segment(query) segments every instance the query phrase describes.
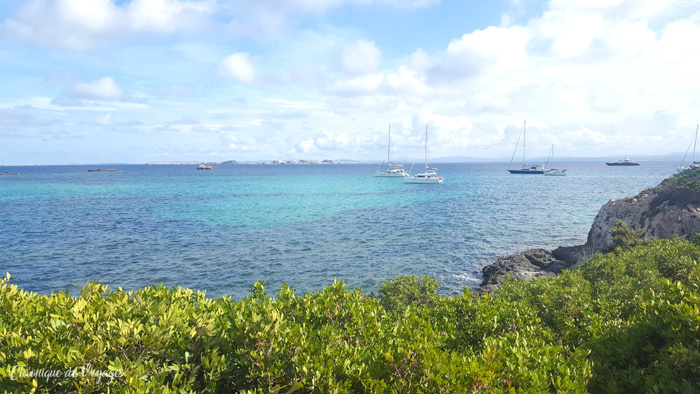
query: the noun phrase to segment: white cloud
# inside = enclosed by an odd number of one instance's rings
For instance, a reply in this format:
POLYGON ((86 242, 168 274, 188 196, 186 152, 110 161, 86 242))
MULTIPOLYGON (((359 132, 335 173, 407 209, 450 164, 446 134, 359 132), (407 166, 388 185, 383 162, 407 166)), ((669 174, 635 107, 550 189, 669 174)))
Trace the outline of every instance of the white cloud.
POLYGON ((293 150, 294 153, 308 153, 316 151, 315 142, 313 138, 307 137, 305 138, 304 138, 297 144, 293 150))
POLYGON ((11 108, 0 108, 0 126, 19 127, 28 127, 47 126, 53 123, 42 119, 40 111, 29 105, 24 105, 20 106, 16 106, 11 108))
POLYGON ((295 119, 302 119, 309 118, 309 114, 307 112, 299 110, 291 110, 286 109, 282 110, 270 112, 263 114, 264 119, 282 119, 286 120, 295 119))
POLYGON ((219 70, 222 75, 232 77, 243 83, 253 83, 256 78, 256 73, 248 53, 235 53, 226 57, 219 67, 219 70))
POLYGON ((39 46, 78 52, 89 51, 108 43, 120 40, 126 36, 147 33, 169 33, 179 30, 202 26, 205 18, 213 12, 213 1, 145 0, 134 0, 124 5, 118 5, 112 0, 31 0, 19 10, 17 14, 0 25, 0 35, 39 46))
POLYGON ((345 151, 356 148, 358 146, 352 142, 349 136, 343 133, 336 133, 325 131, 320 134, 313 137, 306 137, 296 144, 291 153, 317 153, 322 152, 345 151))
POLYGON ((169 125, 196 125, 200 123, 200 122, 188 116, 183 117, 166 123, 169 125))
POLYGON ((133 36, 140 37, 144 34, 169 34, 180 31, 203 30, 226 25, 229 34, 257 37, 278 36, 286 32, 304 16, 320 17, 330 10, 347 5, 384 5, 402 9, 424 8, 439 4, 439 0, 299 0, 277 1, 242 0, 132 0, 124 3, 113 0, 30 0, 22 6, 17 14, 0 24, 0 36, 6 37, 39 46, 77 52, 86 52, 133 36))
POLYGON ((185 86, 174 84, 176 85, 172 85, 158 88, 153 90, 153 94, 164 97, 171 97, 180 98, 189 97, 193 95, 193 90, 190 88, 185 86))
POLYGON ((532 25, 538 40, 547 40, 549 45, 550 56, 565 58, 570 58, 582 55, 591 48, 595 41, 603 38, 605 31, 605 24, 601 15, 594 13, 579 13, 568 10, 546 12, 541 19, 532 25))
POLYGON ((210 132, 213 130, 202 124, 192 125, 191 130, 193 132, 198 132, 205 133, 210 132))
POLYGON ((346 116, 366 116, 370 114, 384 114, 394 112, 401 104, 401 100, 393 96, 378 94, 372 95, 364 95, 348 97, 342 97, 335 99, 329 101, 334 113, 346 116))
POLYGON ((648 26, 647 21, 640 21, 632 23, 627 21, 623 21, 613 25, 609 30, 603 39, 610 48, 616 57, 628 57, 637 56, 647 48, 654 44, 655 34, 648 26))
POLYGON ((105 113, 107 114, 100 115, 92 118, 80 120, 79 124, 83 124, 97 126, 108 126, 112 124, 112 114, 110 113, 105 113))
MULTIPOLYGON (((516 137, 510 134, 528 118, 528 149, 544 155, 553 142, 559 155, 602 155, 625 149, 671 151, 684 149, 697 121, 700 47, 700 16, 697 0, 654 1, 650 0, 554 0, 542 3, 545 11, 530 20, 523 20, 524 12, 503 18, 500 26, 477 26, 439 42, 426 40, 424 49, 403 46, 383 47, 390 40, 348 20, 347 27, 331 26, 334 19, 323 19, 323 14, 351 4, 356 10, 377 5, 406 8, 434 5, 435 1, 347 0, 215 0, 191 1, 167 0, 95 0, 78 8, 76 0, 28 0, 18 13, 0 22, 0 32, 6 45, 0 55, 17 52, 18 58, 8 71, 37 59, 51 66, 34 74, 27 90, 3 98, 5 108, 30 102, 37 111, 0 110, 0 124, 4 131, 45 127, 59 117, 62 125, 83 126, 88 134, 97 130, 89 125, 137 130, 117 119, 138 119, 144 123, 138 129, 169 132, 168 136, 185 141, 199 131, 197 144, 206 145, 219 134, 221 145, 253 159, 299 152, 310 158, 360 157, 381 158, 385 143, 385 124, 390 121, 397 155, 407 157, 421 146, 422 131, 428 122, 431 132, 431 157, 451 155, 510 157, 516 137), (22 43, 86 52, 118 41, 129 45, 100 50, 97 54, 64 54, 21 47, 22 43), (239 41, 224 32, 226 25, 256 39, 239 41), (192 35, 178 34, 184 30, 199 28, 206 17, 212 24, 192 35), (70 75, 94 75, 95 69, 102 70, 95 80, 77 80, 70 75), (174 34, 155 43, 150 37, 174 34), (217 72, 232 84, 210 77, 217 72), (62 93, 52 101, 57 85, 62 93)), ((6 76, 16 86, 29 78, 6 76)), ((159 133, 151 133, 153 139, 164 137, 159 133)))
POLYGON ((353 74, 364 74, 376 72, 379 68, 381 63, 381 52, 376 46, 374 41, 359 40, 344 47, 341 56, 341 64, 344 71, 353 74))
POLYGON ((645 18, 646 19, 661 15, 683 4, 685 0, 577 0, 551 0, 548 5, 550 10, 563 10, 587 13, 591 12, 603 15, 607 18, 615 18, 620 20, 645 18))
MULTIPOLYGON (((477 30, 472 33, 463 35, 460 39, 452 41, 440 58, 431 65, 427 71, 428 80, 453 84, 456 80, 479 77, 486 73, 506 71, 510 69, 520 69, 527 66, 527 57, 526 46, 530 39, 530 30, 520 27, 501 28, 492 26, 482 30, 477 30)), ((412 57, 412 62, 426 62, 419 52, 412 57)))
POLYGON ((214 10, 214 1, 189 1, 167 0, 134 0, 127 6, 125 18, 128 23, 129 30, 135 32, 146 32, 151 31, 167 33, 185 28, 199 26, 203 21, 203 17, 210 15, 214 10))
POLYGON ((321 150, 327 151, 332 150, 342 150, 347 148, 351 139, 346 135, 342 133, 323 132, 323 134, 316 137, 314 143, 316 147, 321 150))
POLYGON ((384 80, 384 75, 380 73, 345 80, 341 80, 331 83, 326 90, 330 93, 343 96, 348 95, 347 96, 375 93, 380 87, 384 80))
POLYGON ((238 151, 240 152, 255 151, 256 147, 241 136, 228 134, 221 136, 221 142, 224 147, 228 149, 238 151))
POLYGON ((229 7, 250 12, 263 10, 268 11, 275 10, 282 11, 286 14, 295 14, 320 16, 332 9, 338 8, 347 5, 360 5, 369 6, 373 5, 388 6, 399 9, 406 10, 424 8, 440 4, 440 0, 295 0, 273 1, 248 0, 246 1, 238 1, 229 7))
POLYGON ((115 82, 113 78, 109 77, 105 77, 93 82, 81 82, 74 85, 69 94, 72 98, 85 99, 108 100, 119 100, 124 98, 124 94, 120 87, 115 82))

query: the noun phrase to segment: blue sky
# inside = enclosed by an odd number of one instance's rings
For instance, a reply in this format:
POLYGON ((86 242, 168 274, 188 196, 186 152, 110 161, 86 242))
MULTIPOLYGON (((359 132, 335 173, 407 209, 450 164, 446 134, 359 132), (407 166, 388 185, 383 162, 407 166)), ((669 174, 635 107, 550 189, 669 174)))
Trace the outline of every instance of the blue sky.
POLYGON ((391 122, 393 157, 413 160, 421 152, 422 132, 429 125, 431 157, 509 158, 524 119, 528 125, 528 154, 545 157, 553 143, 558 157, 629 156, 684 152, 700 119, 700 72, 700 0, 496 0, 492 1, 410 0, 5 0, 0 3, 0 164, 129 163, 194 161, 320 159, 383 160, 386 150, 386 132, 391 122))

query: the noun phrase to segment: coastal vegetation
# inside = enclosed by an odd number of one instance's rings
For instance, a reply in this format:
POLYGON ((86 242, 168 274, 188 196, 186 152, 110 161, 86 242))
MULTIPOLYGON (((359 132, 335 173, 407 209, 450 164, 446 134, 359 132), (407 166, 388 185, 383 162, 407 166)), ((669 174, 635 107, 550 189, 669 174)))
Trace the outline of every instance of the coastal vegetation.
MULTIPOLYGON (((700 238, 619 242, 618 247, 560 275, 526 282, 510 280, 492 294, 476 295, 466 289, 457 297, 439 296, 437 282, 433 278, 402 276, 383 284, 376 295, 348 288, 339 280, 322 290, 299 296, 286 284, 272 297, 261 281, 255 284, 247 297, 237 301, 227 297, 208 298, 204 292, 181 288, 147 287, 137 291, 112 289, 95 281, 80 289, 79 296, 60 291, 47 296, 26 292, 11 284, 9 273, 0 286, 0 385, 6 392, 87 393, 107 392, 284 393, 369 393, 584 392, 607 393, 632 392, 698 392, 700 383, 700 238)), ((633 238, 629 231, 622 231, 625 237, 633 238)))

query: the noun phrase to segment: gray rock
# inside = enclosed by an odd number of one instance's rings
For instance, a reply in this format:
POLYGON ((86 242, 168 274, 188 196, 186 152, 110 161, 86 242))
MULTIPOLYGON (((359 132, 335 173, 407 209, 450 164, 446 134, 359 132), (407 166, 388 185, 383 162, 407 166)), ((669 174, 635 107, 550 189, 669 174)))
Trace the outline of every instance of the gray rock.
POLYGON ((700 232, 700 175, 700 168, 696 168, 665 180, 657 187, 643 192, 636 196, 611 200, 602 207, 596 216, 589 232, 586 244, 575 246, 560 247, 550 251, 535 249, 500 258, 494 263, 483 268, 483 281, 478 293, 490 292, 501 286, 506 276, 511 275, 514 279, 524 280, 555 275, 565 269, 575 267, 611 246, 613 242, 611 230, 618 225, 618 219, 624 222, 633 230, 643 230, 645 239, 663 238, 669 239, 675 236, 690 237, 700 232))
POLYGON ((572 264, 558 259, 549 251, 542 249, 533 249, 512 255, 499 258, 496 262, 483 268, 482 272, 484 279, 479 289, 479 293, 490 292, 500 287, 507 276, 511 276, 516 279, 527 281, 534 278, 538 278, 556 275, 572 264))

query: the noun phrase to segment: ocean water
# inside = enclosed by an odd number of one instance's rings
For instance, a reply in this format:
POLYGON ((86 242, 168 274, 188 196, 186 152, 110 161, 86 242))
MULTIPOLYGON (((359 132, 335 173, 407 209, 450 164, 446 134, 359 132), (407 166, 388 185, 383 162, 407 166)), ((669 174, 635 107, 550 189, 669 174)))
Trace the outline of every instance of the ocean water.
POLYGON ((440 281, 443 295, 458 294, 465 286, 475 290, 481 282, 481 268, 500 256, 535 247, 552 248, 583 243, 599 207, 611 199, 636 194, 673 174, 678 163, 644 161, 640 167, 608 167, 602 162, 557 163, 570 172, 566 178, 508 174, 506 163, 466 163, 437 165, 446 182, 441 185, 404 185, 401 179, 372 177, 377 164, 301 165, 222 165, 218 171, 197 171, 193 165, 109 165, 119 172, 86 172, 103 166, 57 166, 1 167, 1 172, 20 172, 20 176, 0 176, 0 275, 10 271, 14 285, 43 294, 75 288, 89 280, 131 289, 162 283, 204 290, 211 296, 245 297, 255 281, 264 280, 272 294, 285 282, 297 290, 297 294, 318 290, 340 278, 350 288, 360 287, 365 291, 376 291, 381 283, 398 275, 431 275, 440 281))

